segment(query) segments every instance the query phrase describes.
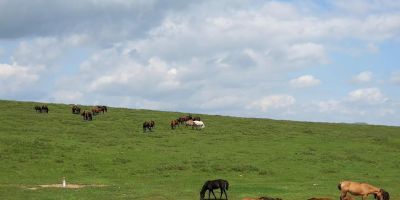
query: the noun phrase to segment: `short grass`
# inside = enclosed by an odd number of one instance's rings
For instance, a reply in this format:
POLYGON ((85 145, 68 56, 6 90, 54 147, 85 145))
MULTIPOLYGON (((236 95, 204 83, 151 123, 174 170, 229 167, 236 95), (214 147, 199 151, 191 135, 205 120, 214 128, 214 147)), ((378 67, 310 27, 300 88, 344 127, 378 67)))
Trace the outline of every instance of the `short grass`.
POLYGON ((198 199, 201 186, 206 180, 220 178, 228 180, 230 184, 228 194, 231 200, 238 200, 247 196, 265 196, 280 197, 286 200, 302 200, 317 196, 338 199, 337 183, 342 180, 350 180, 368 182, 389 191, 393 200, 400 200, 400 127, 342 124, 314 123, 228 117, 224 116, 200 115, 207 127, 200 131, 180 127, 176 130, 170 130, 169 121, 187 113, 165 112, 116 108, 109 108, 108 113, 97 116, 90 122, 85 122, 77 115, 73 115, 69 105, 49 104, 50 114, 35 113, 33 106, 40 103, 28 102, 0 101, 0 199, 87 199, 188 200, 198 199), (109 187, 73 189, 27 189, 42 184, 59 184, 65 175, 67 183, 84 184, 103 184, 109 187), (155 120, 157 129, 150 133, 143 133, 141 126, 144 120, 155 120))

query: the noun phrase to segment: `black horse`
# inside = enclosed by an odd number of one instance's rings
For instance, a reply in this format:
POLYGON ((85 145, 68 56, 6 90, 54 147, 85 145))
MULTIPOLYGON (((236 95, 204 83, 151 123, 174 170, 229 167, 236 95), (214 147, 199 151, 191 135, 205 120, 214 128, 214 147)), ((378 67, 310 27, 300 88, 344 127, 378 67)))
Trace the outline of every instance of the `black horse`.
POLYGON ((215 189, 220 189, 221 192, 219 200, 220 198, 221 200, 223 192, 225 195, 225 199, 228 200, 228 199, 226 191, 227 189, 228 191, 229 185, 228 181, 220 179, 216 179, 218 180, 210 180, 205 182, 200 192, 200 200, 205 200, 205 194, 208 189, 208 199, 210 199, 210 190, 213 195, 215 199, 217 199, 213 191, 215 189))
POLYGON ((145 121, 143 124, 143 132, 146 132, 146 130, 152 131, 153 127, 154 129, 155 123, 154 121, 145 121))
POLYGON ((48 113, 49 111, 48 107, 46 106, 48 105, 44 105, 40 106, 36 105, 34 108, 36 111, 37 112, 43 113, 44 112, 48 113))

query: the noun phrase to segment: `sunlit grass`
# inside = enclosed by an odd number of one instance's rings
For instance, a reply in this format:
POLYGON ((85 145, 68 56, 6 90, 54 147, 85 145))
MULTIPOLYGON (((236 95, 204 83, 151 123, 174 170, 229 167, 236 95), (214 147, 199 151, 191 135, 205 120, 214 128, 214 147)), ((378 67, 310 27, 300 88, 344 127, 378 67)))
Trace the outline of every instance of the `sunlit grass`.
POLYGON ((193 114, 201 117, 207 126, 202 130, 193 130, 184 126, 174 130, 170 130, 169 121, 187 113, 160 112, 156 111, 110 108, 108 113, 97 116, 90 122, 83 121, 79 115, 73 115, 69 105, 49 104, 50 114, 36 113, 33 108, 36 103, 26 102, 0 101, 0 199, 155 199, 188 200, 198 199, 201 186, 208 179, 220 178, 227 179, 230 183, 228 194, 233 200, 238 200, 246 196, 271 196, 297 200, 318 196, 338 198, 337 182, 345 179, 369 182, 385 189, 391 193, 391 199, 400 199, 399 167, 400 163, 400 127, 341 124, 312 123, 241 118, 193 114), (27 189, 42 184, 60 183, 64 175, 69 183, 109 185, 108 187, 75 189, 41 189, 33 190, 27 189), (150 133, 143 133, 141 125, 146 120, 156 120, 156 129, 150 133))

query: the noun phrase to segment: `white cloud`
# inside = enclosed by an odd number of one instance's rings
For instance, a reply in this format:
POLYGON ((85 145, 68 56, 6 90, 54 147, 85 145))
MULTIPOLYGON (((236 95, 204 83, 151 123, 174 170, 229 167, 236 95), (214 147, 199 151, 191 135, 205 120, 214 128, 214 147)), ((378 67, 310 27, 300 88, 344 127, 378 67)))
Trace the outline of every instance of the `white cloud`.
POLYGON ((10 92, 11 93, 16 93, 20 91, 28 88, 35 85, 32 83, 34 83, 39 80, 39 75, 34 72, 31 68, 23 66, 21 66, 15 63, 11 64, 1 64, 0 62, 0 94, 3 95, 8 96, 10 92))
POLYGON ((288 56, 289 60, 294 61, 309 60, 313 60, 314 62, 325 63, 327 62, 327 57, 325 51, 324 46, 320 44, 310 43, 305 43, 303 44, 297 44, 291 45, 288 49, 288 56))
POLYGON ((370 71, 364 71, 360 73, 354 77, 353 76, 352 82, 357 83, 366 83, 371 82, 373 77, 373 73, 370 71))
POLYGON ((388 99, 388 98, 384 96, 378 88, 366 88, 362 89, 358 89, 350 92, 348 95, 349 100, 353 102, 361 102, 371 104, 377 104, 386 102, 388 99))
POLYGON ((398 72, 394 72, 391 74, 390 81, 396 84, 400 84, 400 71, 398 72))
POLYGON ((320 80, 315 78, 314 76, 310 75, 304 75, 297 78, 290 80, 289 83, 292 87, 298 88, 309 87, 315 86, 320 84, 321 82, 320 80))
POLYGON ((295 103, 295 99, 293 96, 282 94, 284 95, 272 95, 266 96, 259 100, 252 103, 251 107, 256 108, 258 108, 265 112, 265 111, 269 111, 271 109, 283 109, 287 108, 291 106, 295 103))
POLYGON ((51 98, 52 99, 56 102, 65 103, 70 103, 72 104, 77 102, 81 102, 84 95, 83 93, 79 91, 59 90, 54 93, 51 98))
POLYGON ((318 108, 319 112, 330 113, 334 112, 338 113, 347 114, 351 112, 345 107, 341 101, 335 100, 329 100, 327 101, 323 101, 315 102, 312 104, 316 104, 318 108))

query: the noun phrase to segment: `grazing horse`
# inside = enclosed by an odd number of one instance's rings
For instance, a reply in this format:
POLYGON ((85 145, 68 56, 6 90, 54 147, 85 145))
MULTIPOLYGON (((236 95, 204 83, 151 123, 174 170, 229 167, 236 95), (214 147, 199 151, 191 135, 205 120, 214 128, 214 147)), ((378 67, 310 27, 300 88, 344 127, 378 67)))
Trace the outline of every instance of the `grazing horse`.
POLYGON ((107 112, 107 106, 101 105, 95 106, 100 109, 99 110, 103 112, 103 113, 106 112, 107 112))
POLYGON ((210 190, 213 195, 215 199, 217 199, 213 191, 215 189, 220 189, 221 192, 219 200, 220 199, 222 198, 222 194, 225 194, 225 199, 228 200, 228 199, 226 191, 227 189, 228 191, 229 185, 228 181, 220 179, 216 179, 218 180, 210 180, 205 182, 200 192, 200 200, 204 200, 206 191, 208 190, 208 199, 210 199, 210 190))
POLYGON ((187 120, 192 120, 192 116, 190 115, 186 116, 182 116, 177 119, 178 121, 181 125, 185 124, 185 122, 189 121, 187 120))
POLYGON ((45 112, 48 113, 49 111, 48 107, 46 106, 48 105, 42 105, 41 110, 41 112, 45 112))
POLYGON ((194 122, 193 124, 193 120, 187 120, 186 122, 185 120, 185 124, 186 128, 188 126, 193 126, 194 122))
POLYGON ((34 108, 36 112, 42 112, 41 106, 37 105, 34 107, 34 108))
POLYGON ((178 125, 179 127, 179 123, 178 120, 173 120, 170 122, 171 128, 171 129, 175 129, 178 125))
POLYGON ((146 132, 146 130, 152 131, 153 127, 154 129, 155 123, 154 121, 145 121, 143 124, 143 132, 146 132))
POLYGON ((87 121, 92 121, 92 112, 88 111, 83 111, 83 113, 81 114, 84 120, 87 121))
POLYGON ((193 121, 192 130, 193 128, 200 129, 198 128, 202 129, 205 128, 205 124, 201 121, 193 121))
POLYGON ((75 105, 73 106, 72 107, 72 113, 75 114, 80 114, 81 110, 81 108, 79 106, 75 105))
POLYGON ((356 196, 362 196, 362 200, 366 200, 368 196, 368 195, 373 194, 375 199, 380 200, 389 200, 389 193, 386 191, 380 188, 378 188, 369 184, 365 183, 361 183, 349 181, 344 181, 338 184, 338 189, 341 191, 340 200, 344 200, 347 194, 348 193, 349 193, 356 196))

